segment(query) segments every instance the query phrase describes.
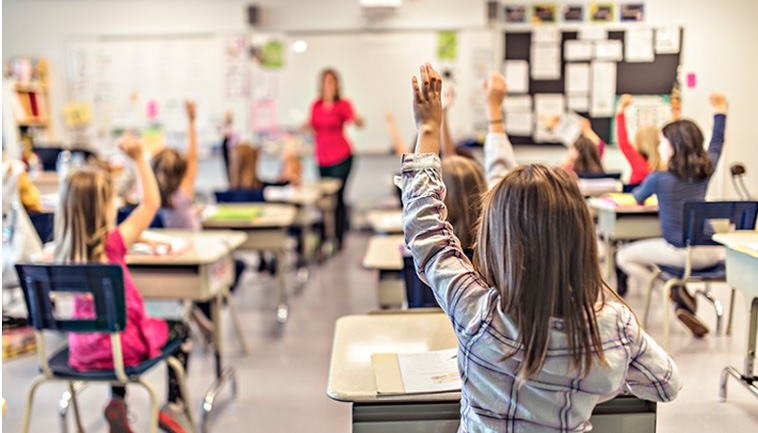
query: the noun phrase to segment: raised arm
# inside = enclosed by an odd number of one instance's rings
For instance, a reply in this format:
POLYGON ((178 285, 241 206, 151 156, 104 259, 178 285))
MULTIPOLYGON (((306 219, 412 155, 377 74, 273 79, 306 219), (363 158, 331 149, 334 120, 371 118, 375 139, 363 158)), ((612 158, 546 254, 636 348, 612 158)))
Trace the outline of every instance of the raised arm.
POLYGON ((725 95, 713 92, 710 96, 709 100, 714 110, 714 121, 712 135, 708 150, 713 165, 713 169, 715 170, 721 155, 723 149, 725 128, 727 108, 727 101, 725 95))
POLYGON ((648 162, 646 160, 632 145, 629 140, 626 125, 625 111, 630 105, 633 99, 631 95, 625 94, 621 96, 616 115, 616 128, 617 142, 620 149, 632 167, 634 172, 635 167, 647 167, 648 162))
POLYGON ((403 140, 397 128, 397 127, 394 115, 390 112, 385 113, 385 122, 392 141, 393 146, 395 154, 398 156, 408 152, 408 148, 406 144, 403 140))
POLYGON ((507 173, 517 165, 514 150, 505 132, 502 105, 507 93, 507 84, 503 75, 490 71, 489 79, 485 84, 485 90, 487 97, 488 133, 485 139, 484 148, 484 165, 487 181, 490 188, 502 179, 507 173))
POLYGON ((148 162, 144 157, 143 142, 131 134, 126 134, 120 139, 119 148, 133 161, 142 193, 142 199, 140 203, 132 212, 126 220, 121 223, 118 227, 124 242, 127 247, 138 241, 143 231, 150 226, 161 204, 160 193, 153 171, 148 162))
POLYGON ((441 112, 439 75, 427 64, 421 67, 422 84, 413 77, 414 101, 414 113, 418 131, 415 155, 404 155, 402 169, 402 183, 404 210, 403 221, 405 240, 413 256, 419 277, 431 286, 441 307, 451 319, 458 334, 474 335, 482 322, 479 311, 486 311, 482 304, 487 302, 488 287, 478 276, 462 249, 459 240, 454 236, 452 226, 445 221, 447 212, 444 202, 446 190, 441 178, 440 161, 437 155, 440 145, 440 132, 441 112))
POLYGON ((582 117, 580 123, 582 135, 588 139, 597 146, 599 155, 602 158, 605 148, 605 143, 596 133, 592 128, 590 120, 586 118, 582 117))
POLYGON ((188 146, 186 155, 187 161, 187 166, 185 174, 181 182, 180 187, 185 194, 191 199, 194 197, 194 190, 195 182, 198 170, 198 164, 197 141, 195 123, 196 108, 194 102, 186 101, 185 106, 188 119, 188 146))

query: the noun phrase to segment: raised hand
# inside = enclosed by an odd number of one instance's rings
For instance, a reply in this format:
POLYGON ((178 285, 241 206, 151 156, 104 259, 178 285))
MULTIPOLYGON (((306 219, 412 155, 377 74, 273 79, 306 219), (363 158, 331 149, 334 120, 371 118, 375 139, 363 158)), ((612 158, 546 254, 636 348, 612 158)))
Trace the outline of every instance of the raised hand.
POLYGON ((632 95, 628 94, 624 94, 620 96, 617 112, 621 113, 622 112, 626 110, 630 105, 632 103, 633 99, 632 95))
POLYGON ((726 97, 722 94, 716 92, 712 92, 709 98, 709 101, 714 110, 717 114, 726 114, 728 106, 726 97))
POLYGON ((129 132, 125 132, 121 137, 118 142, 118 146, 120 150, 124 152, 131 160, 136 161, 141 160, 143 155, 144 149, 144 145, 141 139, 129 132))
POLYGON ((418 138, 416 146, 416 153, 439 153, 440 143, 440 129, 443 111, 441 100, 441 92, 442 84, 440 75, 434 70, 430 64, 426 63, 420 67, 420 81, 415 75, 412 79, 413 97, 413 110, 418 132, 418 138))
POLYGON ((491 71, 488 79, 485 83, 484 89, 486 93, 488 105, 499 110, 507 93, 507 84, 503 75, 497 72, 491 71))
POLYGON ((187 100, 186 102, 185 100, 185 110, 187 114, 188 118, 190 122, 194 122, 196 115, 196 107, 194 102, 192 101, 187 100))

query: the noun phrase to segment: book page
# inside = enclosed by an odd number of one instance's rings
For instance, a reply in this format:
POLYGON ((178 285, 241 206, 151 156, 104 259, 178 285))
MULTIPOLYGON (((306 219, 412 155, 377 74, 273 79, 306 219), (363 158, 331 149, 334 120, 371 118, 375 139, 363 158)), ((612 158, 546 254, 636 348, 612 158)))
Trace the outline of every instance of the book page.
POLYGON ((461 381, 457 365, 457 348, 421 353, 410 353, 397 355, 405 393, 426 393, 456 391, 461 389, 461 381))

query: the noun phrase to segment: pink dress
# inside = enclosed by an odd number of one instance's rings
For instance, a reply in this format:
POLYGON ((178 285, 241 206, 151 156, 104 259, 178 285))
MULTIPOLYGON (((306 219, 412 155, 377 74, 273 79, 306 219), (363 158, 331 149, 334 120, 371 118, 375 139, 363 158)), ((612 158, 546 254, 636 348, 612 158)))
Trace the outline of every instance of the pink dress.
MULTIPOLYGON (((147 316, 144 307, 142 298, 131 277, 125 262, 125 258, 127 250, 119 230, 115 229, 109 233, 105 247, 105 252, 109 263, 121 265, 123 269, 127 314, 127 324, 125 329, 120 335, 125 366, 134 366, 144 360, 158 355, 168 339, 168 327, 165 321, 147 316)), ((113 362, 110 335, 106 333, 71 333, 69 337, 69 364, 77 370, 113 369, 113 362)), ((83 297, 75 299, 73 317, 82 319, 95 317, 95 313, 92 301, 83 297)))
POLYGON ((323 103, 320 99, 312 104, 310 122, 315 134, 315 151, 317 160, 320 167, 326 167, 335 165, 344 161, 352 154, 351 146, 344 134, 343 130, 345 123, 353 121, 355 116, 352 106, 349 100, 342 98, 332 104, 329 109, 325 108, 323 103))

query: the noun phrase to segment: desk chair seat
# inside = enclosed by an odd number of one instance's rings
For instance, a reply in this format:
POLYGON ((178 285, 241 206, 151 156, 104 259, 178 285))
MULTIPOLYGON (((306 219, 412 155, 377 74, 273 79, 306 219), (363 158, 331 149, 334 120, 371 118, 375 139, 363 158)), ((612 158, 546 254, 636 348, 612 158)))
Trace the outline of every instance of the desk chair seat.
MULTIPOLYGON (((726 277, 726 265, 723 261, 709 268, 698 270, 691 270, 689 277, 689 281, 725 281, 726 277)), ((674 278, 682 278, 685 274, 686 270, 683 268, 679 268, 660 265, 658 267, 661 272, 661 278, 668 280, 674 278)))
MULTIPOLYGON (((65 347, 57 352, 48 359, 50 370, 57 378, 69 380, 84 381, 119 381, 115 370, 97 370, 83 371, 77 370, 70 366, 69 361, 69 348, 65 347)), ((135 381, 141 376, 158 364, 163 362, 179 349, 182 343, 178 338, 169 342, 161 349, 161 353, 157 356, 146 360, 134 366, 124 368, 124 372, 130 380, 135 381)))

